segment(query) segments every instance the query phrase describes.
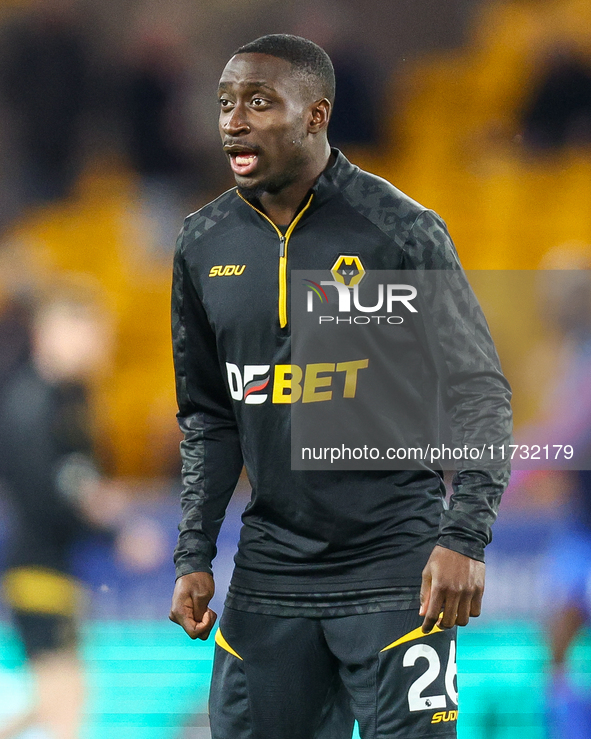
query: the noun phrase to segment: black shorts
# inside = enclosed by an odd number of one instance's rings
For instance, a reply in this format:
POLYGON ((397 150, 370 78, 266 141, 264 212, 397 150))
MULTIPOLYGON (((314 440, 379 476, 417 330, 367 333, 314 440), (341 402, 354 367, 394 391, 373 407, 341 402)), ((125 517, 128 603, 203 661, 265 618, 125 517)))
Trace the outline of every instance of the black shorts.
POLYGON ((11 610, 15 627, 22 641, 28 658, 33 659, 44 653, 76 648, 77 640, 79 611, 81 596, 81 589, 75 580, 66 574, 46 567, 27 567, 14 567, 8 570, 4 578, 4 596, 11 610))
POLYGON ((213 739, 351 739, 355 718, 359 723, 361 739, 427 739, 456 737, 457 701, 456 660, 456 629, 434 631, 425 636, 420 629, 422 619, 415 610, 382 612, 325 619, 270 616, 225 608, 217 635, 210 697, 210 720, 213 739))
POLYGON ((15 627, 23 644, 28 659, 34 659, 50 652, 75 649, 78 642, 78 624, 72 617, 15 611, 12 616, 15 627))

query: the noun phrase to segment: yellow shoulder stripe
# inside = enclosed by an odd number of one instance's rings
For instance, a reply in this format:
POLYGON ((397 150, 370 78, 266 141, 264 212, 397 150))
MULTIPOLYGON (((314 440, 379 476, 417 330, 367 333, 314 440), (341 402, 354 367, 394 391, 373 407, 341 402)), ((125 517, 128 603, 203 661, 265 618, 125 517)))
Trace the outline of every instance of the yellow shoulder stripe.
POLYGON ((221 629, 220 631, 219 627, 215 635, 215 643, 226 651, 239 659, 243 661, 243 659, 228 643, 222 634, 221 629))
POLYGON ((407 642, 434 634, 443 631, 439 626, 435 625, 433 629, 429 633, 424 633, 420 627, 408 633, 384 648, 380 651, 383 652, 389 650, 407 642))

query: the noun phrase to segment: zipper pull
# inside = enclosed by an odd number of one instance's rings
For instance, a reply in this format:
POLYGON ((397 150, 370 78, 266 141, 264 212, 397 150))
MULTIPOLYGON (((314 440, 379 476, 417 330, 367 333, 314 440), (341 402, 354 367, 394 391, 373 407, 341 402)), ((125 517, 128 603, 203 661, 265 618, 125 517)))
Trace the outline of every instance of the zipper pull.
POLYGON ((285 236, 282 235, 280 238, 280 246, 279 255, 282 259, 285 255, 285 236))

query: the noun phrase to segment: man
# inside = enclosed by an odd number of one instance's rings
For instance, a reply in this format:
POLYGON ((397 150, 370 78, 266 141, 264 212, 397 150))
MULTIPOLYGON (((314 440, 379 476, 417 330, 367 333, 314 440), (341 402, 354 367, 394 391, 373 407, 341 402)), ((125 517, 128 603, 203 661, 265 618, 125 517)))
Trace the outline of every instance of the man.
MULTIPOLYGON (((254 380, 261 367, 287 367, 292 347, 287 299, 290 269, 332 269, 342 255, 356 256, 365 269, 461 269, 443 221, 384 181, 358 169, 328 144, 327 129, 334 98, 334 72, 325 52, 307 39, 271 34, 240 48, 226 65, 219 84, 220 134, 238 186, 188 218, 179 238, 173 284, 173 336, 184 471, 183 516, 175 558, 178 574, 170 617, 193 638, 207 639, 217 616, 207 607, 215 589, 211 572, 217 534, 244 461, 254 493, 244 513, 236 565, 217 640, 210 701, 212 739, 342 739, 351 736, 355 717, 363 739, 455 736, 458 691, 455 685, 455 627, 479 615, 484 584, 483 552, 508 475, 506 470, 457 473, 451 508, 444 512, 442 476, 428 469, 391 472, 293 472, 290 463, 290 405, 296 399, 294 374, 291 392, 271 387, 270 375, 254 380)), ((510 428, 509 388, 502 375, 485 324, 471 360, 448 357, 455 370, 446 402, 452 415, 464 413, 467 423, 482 413, 482 386, 493 399, 484 417, 504 439, 510 428)))
POLYGON ((78 654, 78 622, 84 593, 71 572, 70 554, 74 543, 97 532, 112 536, 105 515, 109 484, 98 471, 90 430, 89 383, 106 361, 111 344, 107 318, 86 281, 69 278, 51 287, 35 307, 31 330, 31 356, 13 369, 0 391, 0 493, 8 500, 14 523, 7 549, 7 568, 3 578, 3 593, 35 678, 36 695, 31 710, 0 729, 0 739, 19 736, 31 724, 40 724, 54 739, 74 739, 80 736, 85 689, 83 670, 78 654))

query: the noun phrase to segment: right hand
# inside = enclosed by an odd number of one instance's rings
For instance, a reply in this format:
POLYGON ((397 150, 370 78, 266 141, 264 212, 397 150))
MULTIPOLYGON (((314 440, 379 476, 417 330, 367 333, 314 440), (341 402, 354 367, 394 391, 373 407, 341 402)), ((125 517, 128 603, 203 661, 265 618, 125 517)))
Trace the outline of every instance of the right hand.
POLYGON ((195 572, 177 578, 173 594, 171 611, 169 616, 170 620, 178 624, 183 628, 190 638, 204 640, 208 638, 217 618, 217 614, 207 607, 215 591, 213 578, 209 573, 195 572))

